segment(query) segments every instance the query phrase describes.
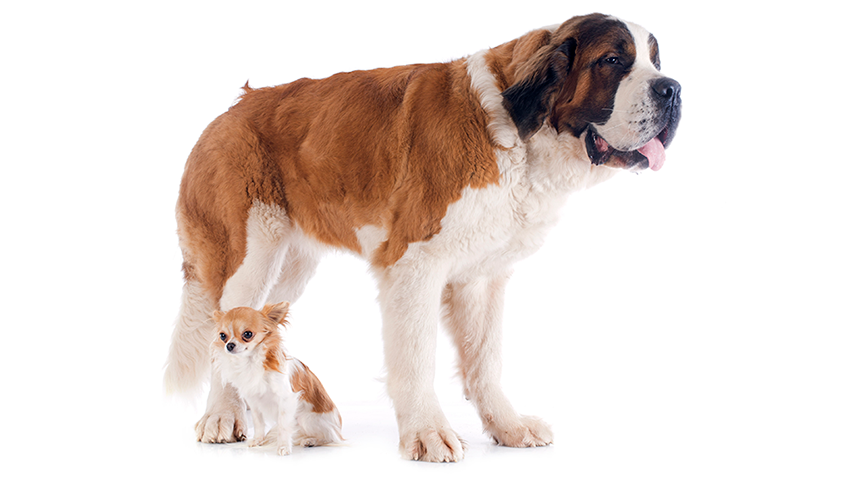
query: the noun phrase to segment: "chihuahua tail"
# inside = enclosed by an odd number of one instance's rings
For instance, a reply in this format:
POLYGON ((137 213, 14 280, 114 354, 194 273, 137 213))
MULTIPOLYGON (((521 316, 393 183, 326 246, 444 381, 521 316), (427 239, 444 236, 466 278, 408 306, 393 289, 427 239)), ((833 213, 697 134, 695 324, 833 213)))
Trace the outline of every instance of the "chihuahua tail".
POLYGON ((211 363, 210 346, 215 333, 211 315, 216 308, 197 279, 186 279, 183 291, 181 308, 176 322, 164 374, 164 385, 167 393, 188 396, 196 396, 201 393, 204 382, 209 379, 211 363))

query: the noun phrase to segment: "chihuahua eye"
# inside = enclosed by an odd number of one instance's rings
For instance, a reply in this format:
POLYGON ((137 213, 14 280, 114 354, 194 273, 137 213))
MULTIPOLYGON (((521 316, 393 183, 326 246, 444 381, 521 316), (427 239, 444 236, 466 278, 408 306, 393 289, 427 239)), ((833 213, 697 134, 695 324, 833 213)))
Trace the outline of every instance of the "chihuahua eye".
POLYGON ((224 342, 226 342, 227 338, 227 335, 224 333, 220 333, 220 339, 224 342))
POLYGON ((249 340, 253 337, 253 333, 249 331, 245 331, 242 336, 244 340, 248 341, 249 340))

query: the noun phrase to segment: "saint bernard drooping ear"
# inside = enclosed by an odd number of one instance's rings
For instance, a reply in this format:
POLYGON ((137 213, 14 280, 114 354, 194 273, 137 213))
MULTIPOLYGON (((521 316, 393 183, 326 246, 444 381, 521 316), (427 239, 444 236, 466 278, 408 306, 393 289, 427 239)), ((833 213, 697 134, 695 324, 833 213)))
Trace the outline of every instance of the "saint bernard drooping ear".
MULTIPOLYGON (((378 285, 388 389, 398 422, 401 452, 406 458, 439 462, 463 459, 464 445, 446 419, 434 390, 435 343, 439 324, 448 330, 458 352, 460 374, 466 396, 474 403, 488 436, 501 445, 526 448, 552 443, 551 427, 536 417, 519 415, 501 389, 501 332, 504 289, 514 264, 538 250, 570 194, 611 178, 619 170, 661 169, 680 117, 680 84, 660 73, 657 42, 643 27, 596 13, 571 19, 558 26, 535 30, 509 42, 453 61, 340 73, 324 79, 303 78, 284 85, 254 89, 246 86, 240 99, 206 128, 186 162, 176 212, 186 284, 165 374, 169 390, 194 390, 210 373, 207 348, 213 334, 212 311, 297 301, 326 251, 348 251, 366 260, 378 285)), ((213 371, 207 409, 196 428, 199 441, 211 443, 236 441, 245 436, 245 413, 236 388, 213 371)))
POLYGON ((589 157, 594 164, 633 169, 650 168, 657 170, 662 167, 665 157, 664 149, 671 142, 680 119, 680 84, 660 73, 659 55, 656 39, 640 26, 602 15, 595 14, 569 20, 555 29, 536 31, 538 48, 516 72, 515 83, 503 91, 504 104, 516 125, 521 138, 526 141, 539 129, 547 118, 558 132, 569 132, 577 138, 584 137, 589 157))

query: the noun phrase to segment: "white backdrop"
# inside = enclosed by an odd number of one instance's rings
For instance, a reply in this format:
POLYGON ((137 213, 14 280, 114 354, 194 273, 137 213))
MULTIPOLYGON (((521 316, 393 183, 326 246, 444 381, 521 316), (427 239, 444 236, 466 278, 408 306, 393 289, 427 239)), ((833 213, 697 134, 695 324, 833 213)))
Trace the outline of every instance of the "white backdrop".
POLYGON ((2 456, 36 474, 79 472, 141 476, 291 474, 471 477, 496 473, 574 478, 857 478, 860 474, 860 333, 858 229, 857 64, 848 7, 827 1, 775 8, 751 2, 600 1, 460 2, 235 2, 49 2, 0 6, 0 76, 5 97, 0 110, 4 339, 2 456), (526 451, 495 447, 481 434, 479 421, 461 395, 447 339, 441 336, 436 387, 454 428, 471 444, 464 463, 451 466, 422 465, 398 459, 395 419, 384 394, 379 317, 372 280, 359 260, 345 254, 328 257, 293 312, 288 346, 317 372, 344 413, 347 446, 296 451, 289 459, 240 447, 195 444, 191 428, 203 407, 165 400, 160 376, 179 302, 181 278, 173 209, 185 158, 205 125, 229 107, 247 79, 254 88, 349 70, 453 59, 502 43, 533 29, 596 10, 641 23, 659 39, 664 72, 683 83, 683 119, 665 167, 658 173, 625 174, 569 200, 562 220, 539 253, 519 265, 507 291, 504 385, 521 412, 543 416, 555 427, 555 445, 526 451))

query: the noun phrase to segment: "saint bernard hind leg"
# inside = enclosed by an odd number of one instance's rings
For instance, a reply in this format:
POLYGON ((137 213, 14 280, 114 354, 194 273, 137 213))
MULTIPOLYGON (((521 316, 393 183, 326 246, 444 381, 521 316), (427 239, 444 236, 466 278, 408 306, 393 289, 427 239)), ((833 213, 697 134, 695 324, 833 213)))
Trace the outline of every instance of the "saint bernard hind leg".
MULTIPOLYGON (((223 312, 240 305, 258 309, 268 302, 295 302, 302 294, 306 285, 314 273, 323 253, 322 248, 317 246, 294 225, 281 207, 254 201, 249 211, 246 229, 246 253, 241 265, 225 284, 219 307, 223 312)), ((213 371, 207 411, 197 425, 197 440, 209 443, 219 443, 230 440, 217 432, 226 428, 234 421, 238 426, 244 422, 244 408, 235 389, 229 384, 223 385, 217 371, 213 371)), ((242 440, 237 434, 235 440, 242 440)))
POLYGON ((258 310, 264 305, 272 290, 281 278, 281 272, 290 245, 291 223, 283 209, 277 206, 266 205, 255 200, 249 211, 246 229, 246 253, 241 265, 226 283, 220 301, 220 310, 226 311, 239 306, 246 306, 258 310))
MULTIPOLYGON (((220 310, 226 311, 239 306, 245 306, 258 309, 263 306, 275 286, 285 284, 281 277, 282 269, 286 262, 291 242, 300 236, 282 208, 254 201, 248 212, 246 224, 246 252, 241 264, 225 283, 220 300, 220 310)), ((207 443, 217 443, 240 441, 244 438, 244 406, 233 386, 222 382, 218 370, 213 370, 206 411, 195 427, 198 440, 207 443), (220 432, 230 429, 231 425, 237 433, 231 437, 226 437, 220 432)), ((306 283, 306 275, 302 275, 302 284, 306 283)), ((305 267, 304 271, 313 270, 305 267)))
POLYGON ((503 274, 492 278, 479 277, 467 282, 452 282, 446 286, 443 297, 444 311, 444 322, 458 351, 460 371, 466 396, 477 408, 485 432, 500 445, 512 447, 529 447, 544 446, 553 442, 551 428, 539 418, 519 415, 502 392, 501 383, 502 354, 501 349, 503 297, 509 274, 503 274))
POLYGON ((322 248, 315 245, 300 234, 295 234, 285 257, 280 277, 269 293, 267 303, 278 303, 286 301, 294 304, 303 293, 309 281, 313 276, 324 252, 322 248))

